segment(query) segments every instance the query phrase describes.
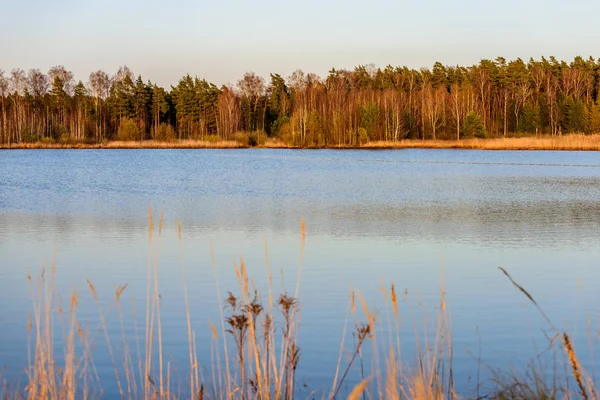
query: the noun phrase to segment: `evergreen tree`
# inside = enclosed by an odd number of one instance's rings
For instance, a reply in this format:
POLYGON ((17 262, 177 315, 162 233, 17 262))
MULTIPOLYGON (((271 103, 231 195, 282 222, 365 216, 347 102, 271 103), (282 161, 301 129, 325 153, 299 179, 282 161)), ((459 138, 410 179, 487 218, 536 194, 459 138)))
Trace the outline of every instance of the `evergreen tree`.
POLYGON ((599 100, 596 100, 591 106, 589 112, 588 126, 585 132, 595 134, 600 133, 600 107, 599 100))
POLYGON ((588 120, 589 116, 587 108, 584 102, 580 100, 567 99, 565 103, 565 112, 564 127, 566 132, 573 133, 582 133, 586 132, 588 124, 588 120))
POLYGON ((480 116, 474 112, 470 112, 466 117, 462 129, 461 136, 464 138, 485 138, 487 135, 486 129, 480 116))
POLYGON ((268 136, 273 136, 277 135, 281 126, 289 121, 290 93, 284 79, 278 74, 270 74, 271 80, 268 90, 268 102, 267 113, 265 117, 267 132, 268 136))
POLYGON ((541 115, 540 106, 526 103, 523 109, 521 114, 522 116, 519 122, 518 131, 523 132, 534 133, 538 133, 541 127, 541 115))

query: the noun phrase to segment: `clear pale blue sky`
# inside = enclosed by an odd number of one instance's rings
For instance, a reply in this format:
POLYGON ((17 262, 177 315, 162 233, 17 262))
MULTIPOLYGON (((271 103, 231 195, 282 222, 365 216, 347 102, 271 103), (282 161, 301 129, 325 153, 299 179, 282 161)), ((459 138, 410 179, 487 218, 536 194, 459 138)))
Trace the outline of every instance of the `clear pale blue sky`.
POLYGON ((538 58, 543 55, 554 55, 558 58, 570 60, 576 55, 600 57, 600 2, 589 0, 521 0, 489 1, 485 0, 337 1, 238 0, 234 1, 142 0, 21 0, 0 2, 0 23, 3 33, 0 39, 0 70, 39 68, 46 72, 53 65, 62 64, 75 73, 77 79, 86 81, 91 71, 99 69, 114 73, 120 65, 128 65, 135 73, 164 85, 174 84, 187 72, 220 84, 237 81, 246 70, 266 77, 273 71, 288 77, 296 68, 324 76, 330 68, 351 68, 356 65, 372 63, 382 67, 388 64, 418 68, 430 66, 437 60, 445 64, 473 64, 484 58, 538 58))

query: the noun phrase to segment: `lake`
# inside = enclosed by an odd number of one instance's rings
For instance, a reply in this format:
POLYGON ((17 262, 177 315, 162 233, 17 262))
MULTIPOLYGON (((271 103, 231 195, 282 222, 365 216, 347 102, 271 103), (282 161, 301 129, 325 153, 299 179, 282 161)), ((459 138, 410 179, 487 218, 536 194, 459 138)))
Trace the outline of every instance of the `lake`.
MULTIPOLYGON (((0 366, 7 366, 3 378, 24 384, 28 353, 27 322, 32 306, 32 290, 26 275, 38 276, 43 266, 56 262, 56 291, 66 300, 74 287, 80 298, 78 317, 96 339, 94 359, 106 398, 118 394, 97 308, 88 289, 87 279, 94 283, 116 351, 121 344, 121 327, 113 303, 116 286, 128 284, 122 296, 138 308, 137 322, 126 312, 125 332, 133 338, 135 328, 144 325, 148 260, 158 260, 164 353, 184 389, 189 365, 182 268, 185 264, 191 316, 201 365, 211 368, 211 323, 221 327, 221 304, 228 290, 239 291, 234 265, 243 257, 251 277, 264 296, 268 288, 265 247, 267 251, 274 293, 295 293, 299 266, 303 265, 299 285, 300 326, 298 336, 301 355, 297 373, 299 398, 306 398, 312 390, 330 388, 338 360, 352 290, 357 289, 366 303, 384 315, 381 287, 393 283, 400 294, 406 291, 417 316, 405 304, 401 334, 407 364, 414 360, 416 324, 420 330, 440 305, 442 283, 452 327, 454 373, 458 392, 473 396, 478 380, 489 379, 489 367, 521 367, 547 346, 548 324, 532 304, 497 268, 502 266, 532 295, 557 328, 570 331, 583 366, 592 371, 600 306, 600 156, 594 152, 549 152, 438 150, 394 150, 390 151, 245 149, 241 150, 0 150, 0 366), (153 207, 155 228, 151 244, 148 237, 148 206, 153 207), (164 209, 163 232, 158 235, 158 217, 164 209), (302 249, 301 220, 305 220, 306 240, 302 249), (177 221, 181 221, 182 240, 178 240, 177 221)), ((356 369, 352 369, 345 390, 361 380, 356 369)), ((351 352, 352 338, 347 331, 346 353, 351 352)))

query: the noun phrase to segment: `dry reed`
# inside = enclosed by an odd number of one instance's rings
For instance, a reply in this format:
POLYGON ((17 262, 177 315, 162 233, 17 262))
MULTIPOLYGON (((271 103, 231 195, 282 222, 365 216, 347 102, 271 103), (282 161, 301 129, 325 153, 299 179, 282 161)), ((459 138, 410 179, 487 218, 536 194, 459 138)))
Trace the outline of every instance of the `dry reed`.
MULTIPOLYGON (((239 288, 236 295, 230 291, 226 298, 221 297, 217 268, 212 246, 211 250, 221 313, 221 334, 215 325, 209 324, 215 346, 212 350, 209 381, 201 377, 188 293, 181 224, 177 223, 188 345, 189 371, 189 393, 176 395, 173 391, 171 363, 164 360, 158 273, 158 264, 164 221, 162 211, 156 227, 153 211, 148 208, 148 255, 144 343, 141 350, 136 328, 134 340, 137 350, 137 362, 132 353, 125 327, 122 299, 128 285, 116 286, 113 301, 103 308, 97 288, 88 280, 89 292, 98 309, 100 329, 106 343, 120 397, 130 399, 168 399, 185 398, 231 400, 290 400, 297 397, 296 372, 302 355, 297 338, 300 312, 298 298, 303 256, 306 244, 306 226, 302 220, 300 230, 300 262, 294 297, 284 291, 275 302, 272 293, 268 249, 265 243, 266 267, 269 285, 269 299, 264 302, 248 273, 243 259, 234 265, 239 288), (121 347, 117 349, 112 343, 115 338, 108 334, 108 316, 115 308, 120 322, 121 347)), ((322 399, 336 399, 344 395, 351 399, 409 399, 438 400, 459 398, 454 389, 452 332, 442 273, 440 302, 434 320, 418 321, 416 309, 407 291, 400 300, 394 284, 382 285, 384 310, 374 310, 354 289, 350 292, 347 321, 354 320, 354 343, 349 351, 345 350, 346 325, 341 340, 340 356, 331 388, 323 391, 322 399), (417 358, 408 362, 401 355, 400 333, 405 315, 411 317, 417 358), (348 389, 343 385, 349 380, 359 382, 348 389), (368 341, 373 346, 370 352, 365 352, 368 341), (343 363, 343 353, 349 355, 343 363)), ((77 317, 80 299, 76 291, 71 292, 68 307, 63 307, 62 300, 55 292, 55 268, 53 263, 49 271, 45 267, 37 281, 28 276, 32 289, 33 310, 27 328, 32 344, 24 397, 31 399, 68 399, 102 397, 101 383, 93 361, 94 338, 90 329, 83 327, 77 317), (65 352, 59 367, 54 346, 58 346, 65 352), (54 338, 57 320, 63 332, 60 342, 54 338)), ((485 397, 499 399, 556 399, 562 396, 571 398, 576 395, 556 383, 548 385, 543 372, 533 363, 524 375, 496 373, 493 380, 496 388, 485 397)), ((566 365, 576 386, 578 395, 585 399, 597 398, 597 390, 580 363, 569 335, 559 331, 549 344, 560 343, 567 360, 566 365)), ((534 304, 552 328, 556 330, 532 295, 502 269, 509 281, 534 304)), ((3 399, 19 398, 19 393, 3 382, 3 399)), ((132 301, 132 314, 137 314, 132 301)))
MULTIPOLYGON (((559 331, 552 322, 532 295, 513 279, 509 273, 503 268, 499 267, 502 272, 517 289, 526 296, 529 301, 533 304, 545 320, 554 333, 553 337, 548 340, 550 349, 557 341, 554 339, 559 338, 568 360, 567 364, 571 371, 571 375, 577 386, 580 396, 585 400, 598 398, 596 388, 594 383, 588 376, 581 365, 576 355, 573 344, 568 333, 559 331)), ((542 377, 535 376, 533 380, 536 390, 527 389, 532 393, 538 393, 540 397, 529 397, 544 399, 549 398, 553 398, 556 393, 561 392, 565 393, 569 398, 573 395, 566 389, 553 387, 550 395, 542 377)), ((529 388, 528 386, 518 379, 512 378, 517 382, 516 386, 529 388)), ((568 377, 565 377, 567 381, 564 387, 569 388, 568 377)), ((537 371, 533 369, 534 374, 537 371)), ((503 396, 498 398, 507 398, 503 396)))
POLYGON ((446 140, 404 140, 396 142, 370 142, 362 146, 362 148, 373 149, 396 149, 419 148, 442 149, 467 149, 490 150, 554 150, 577 151, 600 151, 600 134, 589 135, 577 134, 569 134, 571 135, 553 136, 525 137, 478 139, 446 140))
POLYGON ((46 143, 42 142, 24 143, 15 143, 8 145, 0 145, 0 149, 217 149, 244 148, 248 146, 232 140, 213 141, 193 140, 185 140, 163 141, 148 140, 144 141, 110 141, 103 143, 94 144, 78 143, 46 143))
MULTIPOLYGON (((491 150, 554 150, 577 151, 600 151, 600 134, 567 134, 558 136, 550 136, 546 135, 538 136, 492 138, 484 139, 438 140, 421 140, 379 141, 369 142, 360 146, 348 145, 323 146, 327 148, 344 149, 406 149, 413 148, 436 149, 468 149, 491 150)), ((178 140, 168 141, 146 140, 144 141, 111 141, 96 144, 76 143, 49 143, 43 142, 0 144, 0 149, 215 149, 246 148, 250 145, 234 140, 222 140, 218 141, 206 140, 178 140)), ((277 148, 290 149, 299 148, 274 138, 268 138, 265 142, 254 147, 277 149, 277 148)))

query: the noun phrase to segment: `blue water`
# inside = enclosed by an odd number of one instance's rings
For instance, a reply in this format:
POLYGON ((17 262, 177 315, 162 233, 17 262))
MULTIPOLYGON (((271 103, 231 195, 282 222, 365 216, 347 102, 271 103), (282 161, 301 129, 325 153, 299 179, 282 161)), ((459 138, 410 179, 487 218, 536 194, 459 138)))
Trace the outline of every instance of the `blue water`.
MULTIPOLYGON (((23 371, 27 366, 27 317, 33 305, 27 274, 38 275, 42 267, 56 261, 56 290, 66 300, 74 287, 81 298, 77 317, 90 328, 97 348, 94 358, 106 397, 118 394, 95 303, 87 288, 86 278, 93 282, 106 313, 109 334, 117 347, 122 346, 119 317, 112 305, 116 286, 127 283, 125 332, 134 343, 134 319, 140 329, 144 324, 148 258, 158 259, 164 349, 185 389, 188 364, 187 329, 182 291, 182 262, 186 267, 192 322, 196 335, 199 361, 208 369, 211 364, 211 331, 208 323, 221 324, 217 281, 223 298, 227 290, 239 291, 233 264, 242 256, 257 287, 266 297, 268 288, 264 246, 268 246, 273 292, 295 293, 299 264, 302 268, 299 290, 301 358, 297 374, 300 394, 331 386, 343 337, 350 291, 356 288, 383 321, 387 319, 380 288, 394 283, 398 292, 410 294, 401 307, 402 322, 400 331, 407 364, 414 360, 415 327, 432 326, 441 298, 441 281, 452 324, 454 374, 458 391, 469 395, 475 392, 477 370, 484 370, 479 379, 484 381, 487 368, 520 366, 543 349, 552 330, 529 301, 496 268, 502 266, 531 293, 557 329, 567 329, 574 338, 580 358, 590 371, 595 350, 587 338, 598 333, 600 262, 600 155, 592 152, 543 152, 432 150, 373 151, 331 150, 104 150, 0 151, 0 365, 6 365, 5 379, 26 382, 23 371), (148 238, 148 206, 153 208, 155 225, 164 209, 164 228, 159 238, 157 226, 150 246, 148 238), (305 219, 307 236, 304 251, 301 247, 300 221, 305 219), (175 222, 182 222, 181 252, 175 222), (131 312, 131 300, 136 304, 137 316, 131 312), (216 270, 211 259, 211 247, 215 253, 216 270)), ((358 369, 351 370, 348 385, 360 381, 358 369)), ((346 353, 352 348, 351 335, 347 332, 346 353)), ((386 337, 387 321, 379 337, 386 337)))

